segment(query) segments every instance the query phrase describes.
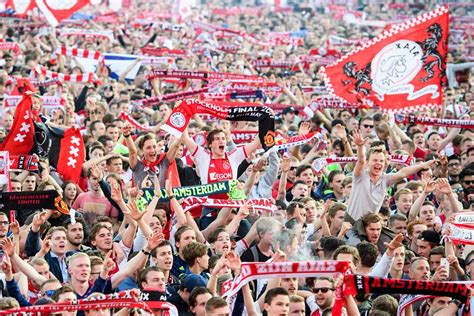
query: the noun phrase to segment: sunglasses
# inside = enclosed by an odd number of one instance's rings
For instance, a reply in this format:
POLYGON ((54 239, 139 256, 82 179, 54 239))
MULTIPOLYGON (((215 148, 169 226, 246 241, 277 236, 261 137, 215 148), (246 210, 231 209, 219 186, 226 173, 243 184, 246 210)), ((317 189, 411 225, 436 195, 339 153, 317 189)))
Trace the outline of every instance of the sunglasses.
POLYGON ((298 167, 290 167, 290 171, 296 170, 298 167))
POLYGON ((467 180, 463 181, 465 184, 469 185, 474 184, 474 180, 467 180))
POLYGON ((369 125, 363 124, 362 126, 365 128, 374 128, 374 125, 369 125))
POLYGON ((322 287, 324 288, 313 288, 313 293, 317 294, 319 292, 323 293, 327 293, 329 290, 334 291, 334 288, 322 287))
POLYGON ((55 290, 46 290, 44 294, 49 297, 50 297, 57 291, 55 290))

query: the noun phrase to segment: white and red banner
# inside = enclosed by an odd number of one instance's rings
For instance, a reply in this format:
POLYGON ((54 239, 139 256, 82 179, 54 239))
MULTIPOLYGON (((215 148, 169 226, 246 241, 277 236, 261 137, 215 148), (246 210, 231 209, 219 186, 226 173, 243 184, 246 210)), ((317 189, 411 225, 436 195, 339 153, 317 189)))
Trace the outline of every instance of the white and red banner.
POLYGON ((454 225, 449 225, 450 229, 450 233, 446 238, 452 242, 457 245, 457 244, 474 245, 474 229, 464 228, 458 227, 454 225))
MULTIPOLYGON (((357 161, 359 159, 356 157, 341 157, 331 156, 333 157, 319 158, 314 161, 312 165, 313 169, 317 172, 322 172, 323 168, 330 164, 338 163, 342 164, 343 163, 352 163, 357 161)), ((415 161, 413 157, 408 155, 395 154, 390 156, 390 161, 393 163, 397 163, 405 165, 410 166, 414 165, 415 161)))
POLYGON ((101 53, 100 51, 96 51, 92 50, 76 48, 77 47, 70 47, 62 46, 58 48, 57 48, 54 53, 56 55, 61 55, 75 57, 96 60, 102 63, 104 62, 104 58, 101 53))
POLYGON ((119 118, 124 120, 128 122, 133 126, 140 130, 149 131, 150 129, 150 127, 142 124, 136 120, 129 114, 122 111, 119 115, 119 118))
POLYGON ((89 4, 89 0, 35 0, 38 7, 45 17, 49 24, 55 27, 60 23, 60 21, 68 18, 77 11, 78 11, 88 4, 89 4))
POLYGON ((384 112, 406 112, 442 106, 442 87, 446 82, 445 70, 446 66, 447 41, 449 29, 448 7, 444 6, 415 18, 405 23, 393 26, 378 36, 364 43, 332 65, 321 69, 321 73, 325 80, 328 91, 332 94, 350 103, 357 103, 371 107, 379 106, 384 112))
POLYGON ((36 66, 30 75, 34 78, 38 78, 38 75, 41 75, 47 78, 58 79, 63 82, 93 82, 99 80, 96 74, 92 72, 87 73, 83 74, 65 74, 51 71, 47 69, 40 66, 36 66))
POLYGON ((19 47, 18 43, 14 42, 0 42, 0 50, 8 50, 12 51, 15 55, 19 55, 20 51, 20 47, 19 47))

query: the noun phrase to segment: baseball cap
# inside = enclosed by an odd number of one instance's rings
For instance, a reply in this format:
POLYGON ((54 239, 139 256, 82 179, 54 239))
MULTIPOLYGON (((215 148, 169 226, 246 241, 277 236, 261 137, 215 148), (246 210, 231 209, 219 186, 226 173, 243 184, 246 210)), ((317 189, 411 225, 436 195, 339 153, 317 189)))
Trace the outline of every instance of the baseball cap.
POLYGON ((183 279, 181 284, 181 288, 186 289, 190 292, 196 287, 205 287, 207 286, 207 282, 205 278, 200 275, 194 274, 189 274, 183 279))
POLYGON ((433 243, 438 244, 440 243, 441 239, 440 235, 436 232, 431 230, 426 230, 422 232, 421 233, 418 239, 419 240, 425 241, 433 243))
POLYGON ((288 106, 290 107, 285 107, 287 108, 283 109, 282 114, 285 115, 289 113, 293 113, 297 114, 300 112, 293 107, 294 106, 288 106))

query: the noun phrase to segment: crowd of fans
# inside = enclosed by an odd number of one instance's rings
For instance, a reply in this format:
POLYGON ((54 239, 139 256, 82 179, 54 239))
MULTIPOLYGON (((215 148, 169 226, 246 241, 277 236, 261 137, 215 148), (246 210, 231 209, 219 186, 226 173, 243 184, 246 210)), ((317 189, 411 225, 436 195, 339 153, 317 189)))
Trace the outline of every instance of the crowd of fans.
MULTIPOLYGON (((266 38, 269 32, 301 32, 303 45, 275 45, 266 49, 243 38, 210 36, 216 43, 238 46, 234 53, 206 46, 205 32, 198 34, 185 20, 179 29, 161 29, 161 22, 137 24, 133 22, 142 12, 171 12, 171 3, 134 1, 132 6, 116 15, 123 24, 114 28, 115 40, 77 36, 59 37, 56 28, 32 27, 0 21, 3 40, 20 44, 19 55, 4 51, 0 91, 7 96, 12 86, 8 76, 27 77, 37 64, 62 73, 82 73, 81 65, 74 57, 52 56, 56 48, 63 45, 107 52, 142 55, 140 48, 145 46, 190 52, 160 68, 235 73, 260 76, 279 85, 283 93, 267 93, 267 102, 283 104, 284 110, 276 110, 276 132, 281 138, 315 132, 323 133, 325 140, 315 139, 306 144, 264 155, 257 152, 261 145, 258 137, 244 144, 233 143, 233 131, 257 131, 257 122, 214 120, 195 116, 180 139, 170 135, 160 129, 179 102, 163 102, 152 107, 134 106, 134 100, 205 87, 206 81, 187 79, 177 80, 145 79, 150 66, 142 66, 134 80, 126 80, 126 74, 114 79, 105 67, 97 72, 100 82, 62 82, 39 88, 40 95, 64 97, 66 104, 53 110, 40 109, 45 124, 63 130, 75 124, 82 132, 87 151, 79 183, 64 181, 47 159, 40 159, 40 173, 18 170, 11 171, 11 192, 57 190, 74 215, 65 215, 49 209, 16 212, 16 220, 12 223, 7 209, 0 213, 0 236, 3 255, 0 309, 63 302, 132 289, 155 289, 166 294, 166 301, 174 305, 171 312, 177 315, 331 315, 340 279, 325 277, 299 278, 291 276, 251 282, 240 291, 232 305, 222 297, 223 284, 239 274, 241 262, 340 260, 350 262, 352 273, 388 278, 445 281, 472 281, 474 251, 442 238, 449 233, 445 226, 456 213, 471 211, 474 200, 474 130, 420 125, 397 125, 376 109, 320 109, 310 118, 299 109, 323 92, 305 92, 303 87, 323 87, 319 63, 304 64, 297 62, 291 68, 257 67, 252 61, 269 58, 276 61, 297 60, 298 56, 327 53, 336 50, 344 55, 355 46, 327 46, 329 34, 352 40, 365 40, 377 35, 382 29, 348 24, 326 2, 295 5, 284 11, 258 6, 222 15, 212 10, 223 5, 220 1, 209 1, 194 10, 191 18, 266 38), (239 208, 202 208, 202 215, 184 211, 172 191, 175 180, 167 170, 176 164, 182 186, 212 183, 211 172, 238 181, 246 199, 273 198, 274 212, 258 212, 248 203, 239 208), (312 166, 314 159, 330 157, 357 157, 357 162, 329 164, 317 173, 312 166), (389 154, 411 155, 416 161, 411 167, 388 162, 389 154), (123 110, 150 130, 144 132, 118 116, 123 110), (155 196, 144 206, 139 203, 145 187, 154 189, 155 196), (170 202, 159 203, 160 189, 166 189, 170 202)), ((426 117, 457 118, 474 113, 472 65, 467 61, 473 37, 468 28, 465 39, 451 45, 448 60, 449 86, 445 88, 444 107, 415 113, 426 117)), ((345 297, 347 315, 396 315, 399 297, 380 293, 345 297)), ((395 6, 379 2, 357 7, 351 3, 346 9, 366 13, 371 20, 393 21, 427 11, 435 4, 420 3, 395 6)), ((432 297, 412 304, 406 311, 415 315, 458 315, 466 305, 448 297, 432 297)), ((14 121, 14 109, 4 107, 0 132, 5 138, 14 121)), ((139 310, 78 310, 77 315, 135 314, 139 310)), ((114 26, 104 22, 81 20, 82 29, 109 30, 114 26)), ((452 16, 468 16, 472 7, 452 6, 452 16)), ((88 8, 90 14, 104 13, 104 6, 88 8)), ((57 315, 73 315, 77 312, 62 312, 57 315)), ((212 198, 228 198, 221 194, 212 198)))

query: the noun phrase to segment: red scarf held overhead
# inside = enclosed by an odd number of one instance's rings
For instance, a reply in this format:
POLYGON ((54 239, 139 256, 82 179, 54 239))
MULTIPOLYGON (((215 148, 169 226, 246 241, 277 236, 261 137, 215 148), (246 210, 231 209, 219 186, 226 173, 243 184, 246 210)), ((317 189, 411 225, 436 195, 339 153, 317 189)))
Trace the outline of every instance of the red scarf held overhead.
POLYGON ((192 99, 188 99, 183 101, 180 105, 173 110, 165 124, 160 128, 177 137, 181 137, 189 122, 192 117, 197 114, 209 114, 215 117, 231 121, 259 121, 259 136, 260 142, 264 150, 268 150, 275 145, 274 118, 273 111, 269 108, 256 103, 236 102, 206 102, 192 99))
POLYGON ((417 124, 435 126, 439 126, 461 128, 470 129, 474 128, 474 120, 468 119, 464 120, 454 119, 446 119, 426 117, 420 117, 412 115, 396 114, 395 117, 395 121, 398 123, 412 124, 411 125, 417 124))

